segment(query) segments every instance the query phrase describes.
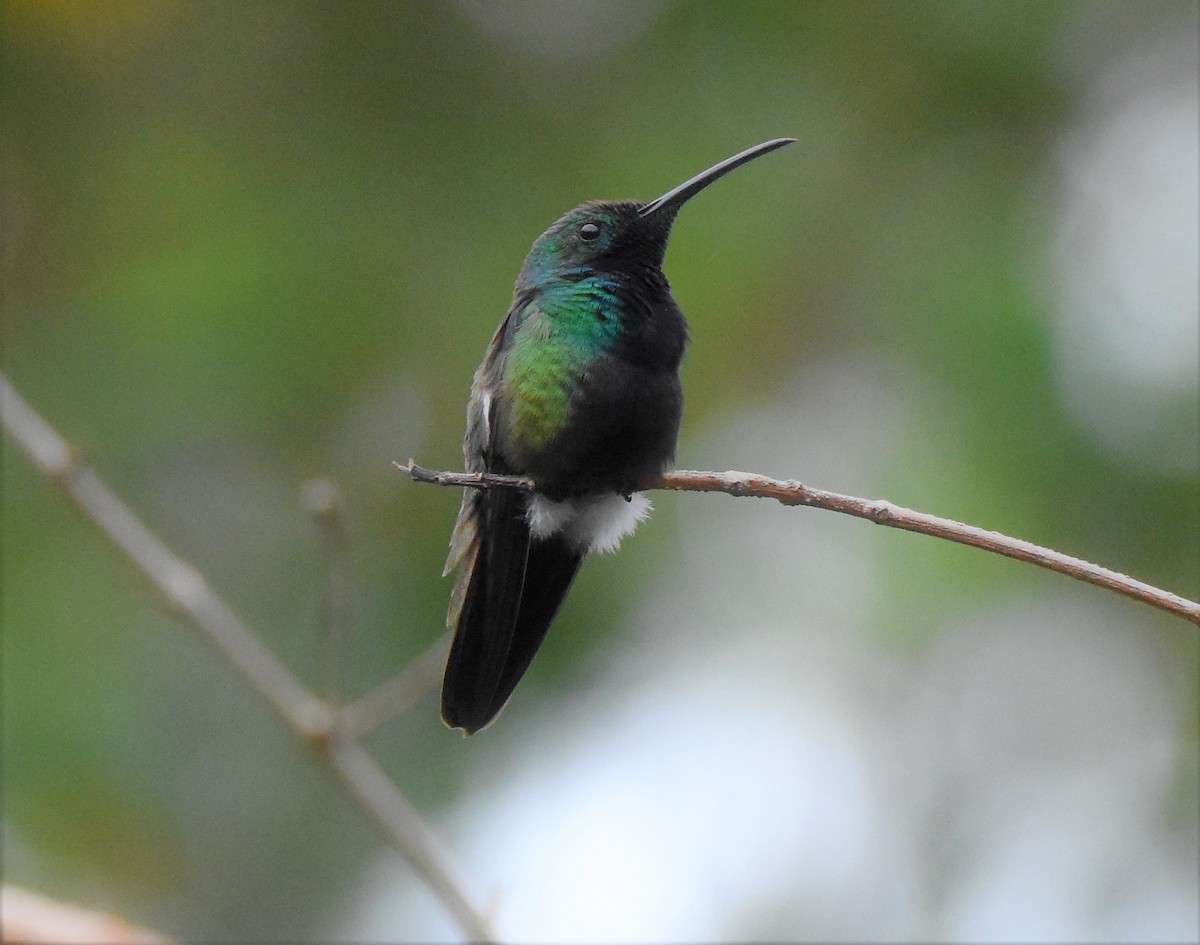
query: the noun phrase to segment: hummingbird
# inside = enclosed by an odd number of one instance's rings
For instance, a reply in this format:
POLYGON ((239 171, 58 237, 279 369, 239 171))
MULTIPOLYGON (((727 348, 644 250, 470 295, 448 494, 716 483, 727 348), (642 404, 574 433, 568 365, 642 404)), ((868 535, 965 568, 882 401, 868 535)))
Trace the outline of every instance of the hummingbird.
POLYGON ((536 487, 532 493, 509 488, 465 489, 443 574, 458 570, 446 621, 454 636, 443 680, 441 710, 444 723, 469 735, 489 724, 499 713, 530 664, 587 554, 612 552, 650 512, 650 503, 640 490, 652 486, 673 463, 684 400, 678 372, 688 338, 687 323, 661 270, 672 225, 682 204, 727 173, 797 139, 777 138, 747 149, 711 167, 651 201, 590 201, 563 215, 534 242, 517 276, 511 306, 495 333, 472 383, 463 449, 467 471, 529 476, 536 487))

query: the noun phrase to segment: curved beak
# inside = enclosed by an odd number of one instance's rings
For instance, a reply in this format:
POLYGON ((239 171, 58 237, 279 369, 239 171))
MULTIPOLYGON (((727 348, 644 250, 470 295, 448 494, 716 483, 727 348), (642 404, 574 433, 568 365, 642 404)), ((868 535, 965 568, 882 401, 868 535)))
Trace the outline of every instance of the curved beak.
POLYGON ((682 204, 708 186, 731 171, 754 159, 797 141, 790 137, 770 140, 743 151, 707 169, 647 204, 639 210, 638 216, 644 218, 656 215, 662 215, 668 220, 672 219, 682 204))

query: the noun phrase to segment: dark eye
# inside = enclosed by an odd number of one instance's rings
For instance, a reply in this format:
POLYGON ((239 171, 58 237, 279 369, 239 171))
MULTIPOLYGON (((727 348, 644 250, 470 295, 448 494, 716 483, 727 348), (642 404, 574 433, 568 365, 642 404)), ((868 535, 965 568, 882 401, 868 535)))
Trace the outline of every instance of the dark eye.
POLYGON ((579 230, 579 235, 582 240, 586 242, 591 242, 598 238, 601 231, 599 226, 591 221, 582 225, 579 230))

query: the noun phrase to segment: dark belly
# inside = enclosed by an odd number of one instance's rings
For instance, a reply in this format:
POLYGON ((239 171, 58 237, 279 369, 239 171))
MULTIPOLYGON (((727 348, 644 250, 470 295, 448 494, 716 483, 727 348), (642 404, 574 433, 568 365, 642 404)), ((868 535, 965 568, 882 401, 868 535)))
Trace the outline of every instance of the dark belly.
POLYGON ((577 382, 566 424, 544 447, 523 458, 524 472, 534 477, 542 491, 554 498, 573 494, 610 491, 627 494, 656 479, 673 462, 682 409, 682 394, 677 372, 661 373, 608 356, 595 359, 577 382))

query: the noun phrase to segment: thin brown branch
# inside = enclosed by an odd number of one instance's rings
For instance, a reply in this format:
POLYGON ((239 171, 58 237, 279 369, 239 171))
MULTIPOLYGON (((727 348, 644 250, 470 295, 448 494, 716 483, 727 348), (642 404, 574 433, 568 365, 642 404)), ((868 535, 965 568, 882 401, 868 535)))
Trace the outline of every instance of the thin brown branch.
MULTIPOLYGON (((1112 570, 1017 538, 898 506, 885 500, 869 500, 813 488, 794 480, 779 480, 739 471, 712 472, 678 470, 665 474, 660 481, 646 488, 699 492, 721 492, 732 496, 769 498, 789 506, 808 506, 859 517, 881 525, 936 537, 1026 562, 1099 586, 1178 616, 1200 625, 1200 604, 1112 570)), ((481 488, 505 487, 533 491, 536 484, 529 478, 478 473, 459 473, 430 470, 412 463, 395 465, 414 481, 446 486, 481 488)))
POLYGON ((0 914, 3 918, 0 940, 5 943, 105 943, 109 945, 171 945, 174 941, 157 932, 133 925, 120 916, 51 898, 27 888, 7 883, 0 886, 0 914))
POLYGON ((418 813, 361 746, 339 735, 332 710, 306 689, 215 592, 194 567, 178 557, 141 522, 69 445, 15 390, 4 375, 0 373, 0 419, 7 434, 27 456, 35 468, 60 485, 66 494, 133 564, 154 589, 226 659, 345 784, 352 795, 435 894, 471 942, 495 941, 484 915, 473 906, 449 861, 418 813))
POLYGON ((327 702, 340 706, 343 698, 345 659, 349 650, 351 619, 350 538, 345 524, 341 490, 332 480, 321 478, 305 483, 301 495, 302 503, 312 516, 318 528, 325 565, 325 580, 321 621, 323 658, 326 676, 323 692, 327 702))
POLYGON ((99 478, 58 433, 45 422, 0 373, 0 412, 5 430, 40 472, 55 481, 85 514, 127 556, 172 609, 190 621, 297 732, 306 735, 329 726, 329 711, 299 683, 290 671, 256 637, 249 633, 240 619, 210 587, 199 572, 164 545, 99 478))
POLYGON ((447 865, 450 859, 417 810, 361 744, 350 739, 334 738, 328 758, 334 771, 363 808, 372 815, 391 841, 440 899, 471 943, 491 943, 497 941, 487 919, 472 904, 464 893, 462 885, 447 865))
POLYGON ((400 673, 341 710, 337 717, 338 732, 347 736, 363 737, 404 712, 440 682, 451 644, 451 636, 447 633, 438 639, 419 656, 409 662, 400 673))

